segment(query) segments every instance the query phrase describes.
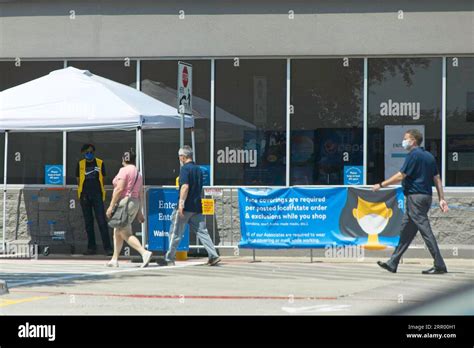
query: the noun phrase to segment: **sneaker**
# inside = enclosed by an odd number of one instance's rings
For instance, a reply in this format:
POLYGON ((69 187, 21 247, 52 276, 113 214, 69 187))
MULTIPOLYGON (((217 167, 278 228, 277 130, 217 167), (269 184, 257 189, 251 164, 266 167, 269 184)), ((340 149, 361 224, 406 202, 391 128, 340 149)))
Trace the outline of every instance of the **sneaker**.
POLYGON ((166 264, 166 266, 175 266, 175 261, 167 260, 165 260, 166 264))
POLYGON ((218 264, 221 260, 220 257, 217 257, 209 259, 208 264, 210 266, 214 266, 218 264))
POLYGON ((152 252, 150 251, 146 251, 143 256, 143 264, 142 262, 141 268, 143 268, 147 267, 150 261, 152 256, 152 252))
POLYGON ((106 267, 112 267, 116 268, 119 267, 118 262, 117 260, 110 260, 106 265, 106 267))
POLYGON ((97 253, 98 252, 94 249, 87 249, 87 251, 82 254, 85 255, 96 255, 97 253))

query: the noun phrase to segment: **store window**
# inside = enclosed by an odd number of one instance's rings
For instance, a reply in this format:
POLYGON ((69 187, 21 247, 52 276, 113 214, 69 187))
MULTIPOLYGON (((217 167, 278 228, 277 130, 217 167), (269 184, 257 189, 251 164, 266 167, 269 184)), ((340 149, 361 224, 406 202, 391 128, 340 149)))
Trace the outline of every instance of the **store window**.
POLYGON ((441 171, 441 120, 442 82, 442 58, 376 58, 368 60, 368 184, 377 183, 399 171, 407 154, 400 145, 406 130, 414 128, 420 130, 424 136, 423 147, 435 156, 440 173, 441 171))
POLYGON ((453 186, 474 186, 474 57, 459 58, 455 57, 447 58, 447 100, 446 107, 447 123, 446 127, 447 135, 446 172, 446 184, 453 186))
POLYGON ((48 166, 62 166, 63 160, 62 152, 63 146, 63 134, 59 132, 46 132, 24 133, 10 132, 8 135, 8 151, 7 184, 45 184, 45 172, 48 166))
MULTIPOLYGON (((176 178, 179 174, 179 162, 177 154, 179 146, 179 129, 159 129, 155 130, 143 130, 144 147, 145 179, 147 185, 174 185, 176 178)), ((209 166, 210 136, 210 86, 211 64, 209 60, 185 60, 192 65, 193 113, 195 120, 195 155, 197 165, 209 166)), ((143 60, 141 64, 141 91, 164 103, 176 108, 177 104, 177 96, 178 60, 143 60)), ((185 130, 185 143, 191 146, 191 130, 185 130)))
POLYGON ((64 65, 63 61, 2 61, 0 64, 0 91, 28 82, 46 75, 55 70, 62 69, 64 65))
POLYGON ((352 185, 363 184, 363 109, 362 105, 363 91, 363 59, 354 59, 299 59, 291 61, 291 103, 292 107, 291 124, 291 159, 290 176, 292 185, 352 185))
POLYGON ((127 59, 122 60, 104 61, 77 61, 73 60, 67 61, 67 65, 83 70, 87 70, 94 74, 135 88, 136 86, 136 61, 127 59))
POLYGON ((67 184, 77 184, 76 175, 76 168, 79 160, 83 159, 81 152, 82 144, 93 143, 96 149, 95 155, 104 161, 106 175, 103 182, 107 185, 111 185, 113 179, 122 166, 122 154, 132 147, 136 150, 136 131, 91 131, 87 132, 69 132, 67 135, 67 184))
MULTIPOLYGON (((18 133, 12 132, 9 134, 8 157, 8 170, 7 179, 9 184, 45 184, 45 166, 51 164, 62 164, 62 133, 18 133)), ((0 91, 28 82, 46 75, 55 70, 62 69, 64 64, 63 61, 38 61, 16 60, 14 61, 4 61, 0 62, 0 91)), ((0 163, 2 181, 3 181, 4 155, 4 134, 0 134, 0 138, 1 164, 0 163)))
POLYGON ((228 59, 216 61, 215 119, 215 159, 214 184, 219 185, 285 185, 286 141, 286 60, 262 60, 228 59))

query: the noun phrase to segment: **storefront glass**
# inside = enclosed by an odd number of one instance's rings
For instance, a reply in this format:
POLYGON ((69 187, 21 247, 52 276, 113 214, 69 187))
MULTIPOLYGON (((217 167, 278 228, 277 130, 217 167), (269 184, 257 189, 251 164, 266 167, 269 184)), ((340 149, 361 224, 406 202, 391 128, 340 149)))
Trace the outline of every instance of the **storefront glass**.
POLYGON ((378 183, 399 171, 407 154, 400 145, 406 130, 415 128, 421 131, 424 136, 423 147, 435 156, 440 173, 441 171, 441 132, 442 76, 442 58, 372 58, 368 62, 368 184, 378 183))
POLYGON ((215 185, 285 185, 286 137, 286 60, 262 60, 226 59, 216 61, 215 122, 215 172, 214 181, 215 185))
POLYGON ((446 184, 452 186, 474 186, 474 58, 456 58, 452 57, 447 59, 447 101, 446 105, 447 125, 446 124, 447 138, 446 169, 446 184))
MULTIPOLYGON (((144 130, 145 179, 146 185, 174 185, 179 172, 179 161, 177 156, 179 145, 179 129, 158 129, 154 130, 144 130)), ((209 166, 210 138, 210 92, 211 64, 209 60, 186 60, 185 62, 192 65, 193 115, 195 119, 195 156, 197 165, 209 166)), ((177 94, 178 60, 142 60, 141 65, 141 91, 175 108, 177 107, 177 94)), ((191 145, 191 130, 185 130, 185 144, 191 145)))
POLYGON ((324 185, 363 184, 363 111, 362 107, 363 87, 363 59, 298 59, 291 61, 291 103, 293 111, 291 118, 291 185, 324 185))

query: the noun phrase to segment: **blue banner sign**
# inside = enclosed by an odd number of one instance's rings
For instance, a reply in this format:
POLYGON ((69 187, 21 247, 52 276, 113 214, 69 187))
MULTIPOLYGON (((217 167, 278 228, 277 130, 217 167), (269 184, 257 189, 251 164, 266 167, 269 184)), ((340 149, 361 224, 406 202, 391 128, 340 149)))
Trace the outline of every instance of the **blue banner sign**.
MULTIPOLYGON (((179 191, 175 188, 158 188, 149 190, 148 209, 148 249, 154 251, 167 251, 169 247, 169 233, 171 225, 171 218, 173 211, 177 206, 178 202, 178 195, 179 191)), ((177 250, 180 251, 189 251, 189 227, 187 225, 184 236, 177 250)))
POLYGON ((239 189, 239 200, 241 231, 241 241, 238 247, 245 248, 266 248, 270 249, 287 248, 324 248, 328 246, 362 245, 370 249, 382 249, 388 246, 394 246, 398 245, 399 235, 404 209, 404 198, 401 188, 393 189, 385 189, 374 193, 370 189, 348 188, 295 188, 273 189, 239 189))

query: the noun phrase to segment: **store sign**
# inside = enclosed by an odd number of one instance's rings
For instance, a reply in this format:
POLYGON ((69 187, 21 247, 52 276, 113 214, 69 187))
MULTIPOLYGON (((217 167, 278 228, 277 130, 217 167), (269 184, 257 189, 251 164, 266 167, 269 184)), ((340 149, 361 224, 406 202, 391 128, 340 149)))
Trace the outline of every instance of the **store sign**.
POLYGON ((48 185, 62 185, 63 183, 63 165, 45 165, 45 184, 48 185))
MULTIPOLYGON (((424 125, 406 125, 398 126, 386 125, 385 128, 385 178, 389 178, 400 170, 408 154, 407 150, 403 149, 402 145, 402 141, 406 132, 411 129, 416 129, 420 131, 424 139, 425 128, 424 130, 424 125)), ((420 146, 423 146, 423 142, 420 146)))
MULTIPOLYGON (((167 252, 169 245, 169 233, 171 228, 173 212, 176 210, 179 198, 179 192, 174 188, 158 188, 154 189, 150 189, 148 193, 148 207, 147 211, 148 215, 147 219, 148 225, 148 249, 154 251, 160 251, 167 252)), ((185 251, 189 250, 189 226, 186 224, 184 236, 177 249, 179 251, 185 251)))
POLYGON ((215 211, 215 208, 214 199, 201 199, 202 203, 202 214, 205 215, 214 215, 215 211))
POLYGON ((178 62, 178 75, 177 102, 178 100, 177 106, 178 112, 188 115, 193 115, 192 108, 192 65, 182 62, 178 62))
POLYGON ((397 116, 412 117, 414 121, 420 119, 420 102, 399 102, 393 101, 390 99, 386 102, 382 102, 380 105, 380 116, 397 116))
POLYGON ((204 194, 205 196, 218 197, 222 197, 223 195, 223 190, 219 188, 204 188, 204 194))
POLYGON ((344 185, 363 185, 363 166, 344 166, 344 185))

